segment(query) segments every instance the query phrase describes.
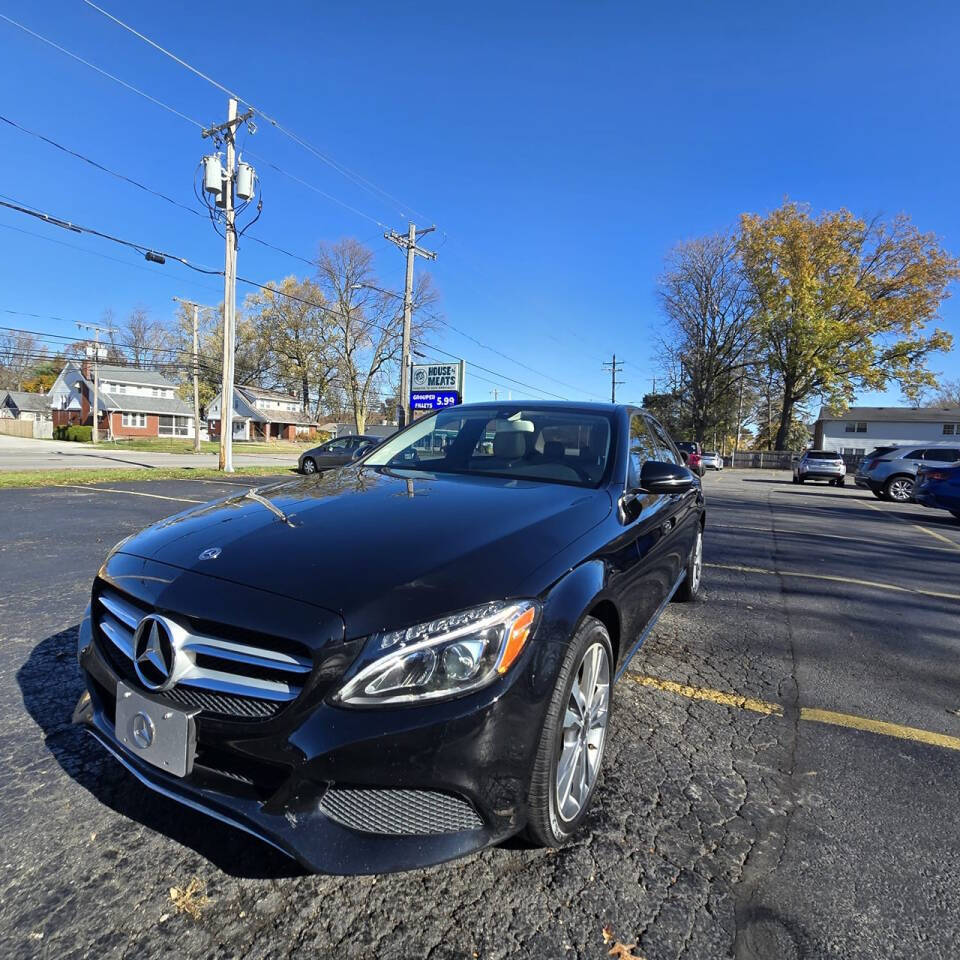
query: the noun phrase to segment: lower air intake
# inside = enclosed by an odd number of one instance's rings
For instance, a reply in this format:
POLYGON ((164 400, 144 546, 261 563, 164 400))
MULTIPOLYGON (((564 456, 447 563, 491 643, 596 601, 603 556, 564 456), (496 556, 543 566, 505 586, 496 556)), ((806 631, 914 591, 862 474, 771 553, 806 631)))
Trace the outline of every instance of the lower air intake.
POLYGON ((406 789, 374 789, 331 787, 323 796, 319 807, 325 815, 342 825, 361 832, 385 835, 423 835, 453 833, 481 828, 482 822, 471 804, 466 800, 455 795, 437 791, 406 789))

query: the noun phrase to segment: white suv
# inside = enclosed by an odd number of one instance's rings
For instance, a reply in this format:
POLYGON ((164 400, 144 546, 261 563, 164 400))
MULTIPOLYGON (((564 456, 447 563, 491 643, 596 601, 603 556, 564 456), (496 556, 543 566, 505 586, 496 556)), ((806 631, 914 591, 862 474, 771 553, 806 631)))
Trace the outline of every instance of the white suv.
POLYGON ((833 451, 819 450, 806 450, 800 458, 793 463, 793 483, 803 483, 807 480, 822 480, 836 486, 845 486, 846 466, 840 454, 833 451))

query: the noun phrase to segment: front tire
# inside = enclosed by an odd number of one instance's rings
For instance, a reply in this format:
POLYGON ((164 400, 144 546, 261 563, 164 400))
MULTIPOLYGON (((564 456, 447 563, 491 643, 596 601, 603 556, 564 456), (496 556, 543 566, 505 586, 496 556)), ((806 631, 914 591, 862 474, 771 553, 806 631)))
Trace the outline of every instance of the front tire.
POLYGON ((696 540, 690 554, 686 568, 686 576, 675 594, 675 599, 681 602, 694 602, 698 596, 702 578, 703 560, 703 528, 698 524, 696 540))
POLYGON ((558 848, 577 832, 589 809, 600 775, 610 711, 613 667, 612 647, 606 627, 597 619, 587 616, 573 636, 558 677, 546 714, 535 759, 528 799, 527 835, 534 844, 558 848))
POLYGON ((309 475, 316 473, 317 469, 315 461, 309 457, 305 457, 301 467, 302 473, 309 475))

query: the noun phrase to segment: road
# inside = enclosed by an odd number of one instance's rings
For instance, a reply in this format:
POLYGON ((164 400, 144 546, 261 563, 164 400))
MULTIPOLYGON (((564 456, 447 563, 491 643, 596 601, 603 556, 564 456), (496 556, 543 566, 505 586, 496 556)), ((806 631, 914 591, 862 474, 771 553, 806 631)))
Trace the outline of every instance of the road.
POLYGON ((114 484, 130 493, 52 489, 6 490, 0 497, 0 573, 6 592, 0 604, 0 857, 0 934, 10 957, 244 957, 333 956, 349 958, 606 958, 604 930, 648 959, 957 958, 960 941, 960 823, 954 813, 960 768, 960 577, 960 527, 946 514, 878 502, 861 490, 792 485, 782 475, 747 471, 707 476, 708 517, 705 579, 701 603, 671 606, 617 688, 604 772, 586 833, 562 851, 535 850, 514 841, 450 865, 399 875, 359 878, 309 876, 257 841, 188 812, 144 789, 68 722, 81 687, 75 660, 75 632, 93 574, 111 544, 151 520, 230 489, 217 480, 114 484), (174 910, 169 891, 197 877, 210 900, 196 920, 174 910))
MULTIPOLYGON (((128 450, 109 444, 101 444, 95 447, 85 443, 18 438, 0 434, 0 471, 79 469, 129 469, 139 467, 170 467, 217 468, 218 454, 176 454, 128 450)), ((244 454, 240 443, 234 446, 234 461, 237 466, 296 465, 297 455, 293 453, 261 454, 244 454)))

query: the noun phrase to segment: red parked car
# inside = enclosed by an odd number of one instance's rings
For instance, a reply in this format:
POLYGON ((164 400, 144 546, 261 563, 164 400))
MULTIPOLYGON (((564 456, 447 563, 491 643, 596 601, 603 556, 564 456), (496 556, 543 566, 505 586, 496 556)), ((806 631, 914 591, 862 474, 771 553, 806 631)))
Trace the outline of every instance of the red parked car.
POLYGON ((702 478, 705 473, 705 468, 702 462, 702 446, 697 442, 678 442, 675 444, 679 450, 687 456, 687 465, 692 472, 702 478))

